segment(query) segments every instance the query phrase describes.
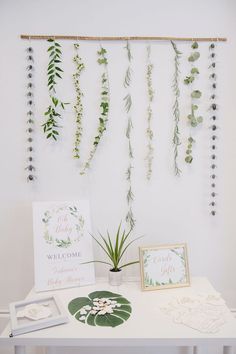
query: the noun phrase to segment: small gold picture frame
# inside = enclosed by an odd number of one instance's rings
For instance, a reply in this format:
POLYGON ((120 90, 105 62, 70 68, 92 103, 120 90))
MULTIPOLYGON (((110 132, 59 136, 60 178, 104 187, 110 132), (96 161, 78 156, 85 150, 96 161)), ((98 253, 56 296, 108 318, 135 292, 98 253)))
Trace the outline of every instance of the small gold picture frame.
POLYGON ((183 287, 191 286, 190 285, 189 269, 188 265, 187 248, 186 244, 172 244, 168 245, 164 245, 149 247, 140 247, 139 250, 140 259, 141 281, 142 290, 152 290, 172 288, 183 287))

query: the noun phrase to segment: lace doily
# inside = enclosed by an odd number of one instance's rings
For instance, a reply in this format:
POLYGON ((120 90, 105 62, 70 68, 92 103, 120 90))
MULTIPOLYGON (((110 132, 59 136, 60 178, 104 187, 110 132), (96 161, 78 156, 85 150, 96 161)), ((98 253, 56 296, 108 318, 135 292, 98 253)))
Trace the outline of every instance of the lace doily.
POLYGON ((204 333, 215 333, 219 331, 222 326, 226 323, 226 315, 230 312, 226 306, 224 301, 218 293, 210 294, 203 294, 185 296, 177 297, 170 301, 165 305, 161 307, 162 312, 172 317, 172 320, 176 323, 182 324, 189 327, 197 330, 204 333))

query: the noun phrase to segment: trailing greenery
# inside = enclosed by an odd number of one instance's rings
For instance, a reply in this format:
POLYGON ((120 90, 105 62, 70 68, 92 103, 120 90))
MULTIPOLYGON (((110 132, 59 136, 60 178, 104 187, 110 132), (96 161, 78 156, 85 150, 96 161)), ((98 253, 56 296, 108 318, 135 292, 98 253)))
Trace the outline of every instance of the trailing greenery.
POLYGON ((148 97, 147 118, 147 128, 146 132, 148 140, 147 151, 146 159, 147 161, 147 172, 146 176, 148 180, 150 180, 152 173, 152 167, 154 150, 152 142, 153 138, 153 136, 152 125, 151 127, 153 113, 152 108, 152 103, 154 96, 154 92, 152 84, 152 78, 153 64, 151 64, 150 59, 151 48, 149 45, 147 48, 147 70, 146 75, 147 85, 148 97))
POLYGON ((175 54, 174 62, 175 68, 173 83, 173 90, 175 97, 174 106, 173 104, 174 126, 174 134, 173 138, 174 152, 174 164, 175 176, 179 176, 181 172, 178 165, 178 147, 181 143, 179 135, 180 135, 179 130, 180 113, 179 106, 179 98, 180 94, 179 83, 179 77, 180 69, 179 71, 181 53, 177 48, 176 44, 172 41, 171 42, 172 46, 174 50, 175 54))
POLYGON ((193 159, 192 154, 192 147, 194 142, 195 144, 195 140, 191 137, 189 137, 188 140, 188 145, 187 147, 185 160, 187 163, 191 163, 193 159))
POLYGON ((90 167, 90 164, 94 156, 101 139, 107 127, 109 108, 110 97, 109 94, 109 84, 107 67, 108 63, 106 56, 107 51, 102 46, 100 50, 100 51, 97 52, 98 56, 98 61, 97 59, 98 64, 103 66, 104 70, 101 76, 101 98, 100 109, 101 109, 100 113, 99 122, 97 130, 97 134, 94 139, 93 143, 93 147, 91 151, 90 152, 89 157, 87 161, 84 165, 80 173, 81 175, 85 174, 86 170, 90 167))
POLYGON ((73 59, 74 62, 76 66, 76 71, 73 75, 73 79, 76 93, 76 102, 74 108, 76 116, 76 127, 75 140, 74 153, 74 157, 78 159, 80 158, 80 146, 83 128, 82 127, 82 121, 83 111, 82 98, 83 94, 80 87, 80 77, 81 73, 84 69, 84 63, 83 63, 81 58, 78 53, 79 45, 80 44, 74 44, 74 46, 76 53, 73 59))
POLYGON ((124 80, 124 86, 128 92, 124 98, 125 104, 125 109, 127 114, 127 118, 126 137, 128 141, 128 148, 129 160, 128 167, 126 171, 126 177, 128 185, 127 193, 126 197, 128 206, 128 210, 126 216, 126 220, 131 230, 135 227, 135 222, 132 205, 133 204, 134 196, 132 188, 132 170, 133 168, 132 161, 134 157, 133 152, 131 137, 133 128, 132 119, 130 115, 130 110, 132 106, 132 100, 131 95, 129 91, 131 83, 131 76, 132 72, 131 65, 132 56, 129 42, 128 41, 125 47, 127 55, 128 63, 128 68, 127 68, 124 80))
MULTIPOLYGON (((187 116, 190 127, 194 128, 196 127, 203 122, 203 117, 198 115, 197 116, 198 105, 196 104, 196 100, 200 99, 202 95, 201 91, 197 90, 192 90, 191 95, 191 113, 187 116)), ((192 52, 188 58, 188 60, 192 65, 190 73, 184 80, 185 85, 191 85, 191 88, 195 79, 199 74, 199 71, 197 67, 192 64, 194 62, 198 60, 200 56, 200 52, 197 51, 198 47, 198 43, 194 42, 191 47, 194 51, 192 52)), ((186 151, 186 155, 185 160, 188 163, 192 163, 193 159, 192 152, 192 143, 196 141, 190 136, 188 139, 188 147, 186 151)))
POLYGON ((106 264, 110 266, 112 271, 119 271, 123 268, 140 262, 137 260, 122 264, 121 262, 126 251, 131 244, 142 237, 142 236, 134 239, 130 241, 130 239, 132 228, 128 232, 124 229, 122 233, 121 228, 121 222, 118 228, 113 243, 111 237, 108 231, 106 237, 99 233, 100 237, 100 240, 92 235, 93 238, 96 242, 102 249, 108 258, 108 261, 101 261, 97 260, 88 262, 85 263, 102 263, 106 264))
POLYGON ((57 140, 59 133, 57 129, 61 127, 58 124, 58 119, 61 118, 61 114, 59 108, 64 110, 67 103, 60 101, 56 96, 56 92, 57 78, 62 79, 61 74, 64 71, 60 68, 61 58, 61 48, 60 44, 53 39, 47 39, 50 44, 48 49, 49 57, 49 61, 47 71, 48 82, 47 84, 51 101, 51 103, 44 114, 47 118, 45 123, 42 126, 47 139, 52 139, 57 140))

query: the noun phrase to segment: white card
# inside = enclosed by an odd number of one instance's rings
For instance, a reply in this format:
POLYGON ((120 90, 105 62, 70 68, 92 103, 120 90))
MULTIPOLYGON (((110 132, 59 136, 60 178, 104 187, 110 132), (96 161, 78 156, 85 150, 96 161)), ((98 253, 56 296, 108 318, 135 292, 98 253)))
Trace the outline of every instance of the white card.
POLYGON ((35 287, 36 291, 40 291, 86 285, 91 284, 95 282, 94 263, 82 264, 93 260, 92 244, 90 218, 89 202, 86 199, 74 202, 33 202, 34 251, 35 269, 35 287))

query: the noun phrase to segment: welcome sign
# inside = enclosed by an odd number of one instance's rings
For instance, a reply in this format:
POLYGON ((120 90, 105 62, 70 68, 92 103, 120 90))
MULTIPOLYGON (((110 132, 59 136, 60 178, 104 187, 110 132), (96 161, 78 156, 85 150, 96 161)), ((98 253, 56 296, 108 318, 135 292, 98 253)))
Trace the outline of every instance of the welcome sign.
POLYGON ((33 218, 34 240, 35 279, 35 287, 36 291, 42 291, 77 286, 87 285, 95 282, 94 267, 93 263, 87 264, 83 263, 93 260, 92 245, 92 239, 89 233, 91 232, 89 203, 85 200, 74 202, 37 202, 33 203, 33 218))
POLYGON ((178 244, 176 245, 166 245, 154 247, 140 247, 140 260, 141 272, 142 290, 150 290, 166 288, 177 287, 190 286, 188 263, 187 254, 186 244, 178 244))

